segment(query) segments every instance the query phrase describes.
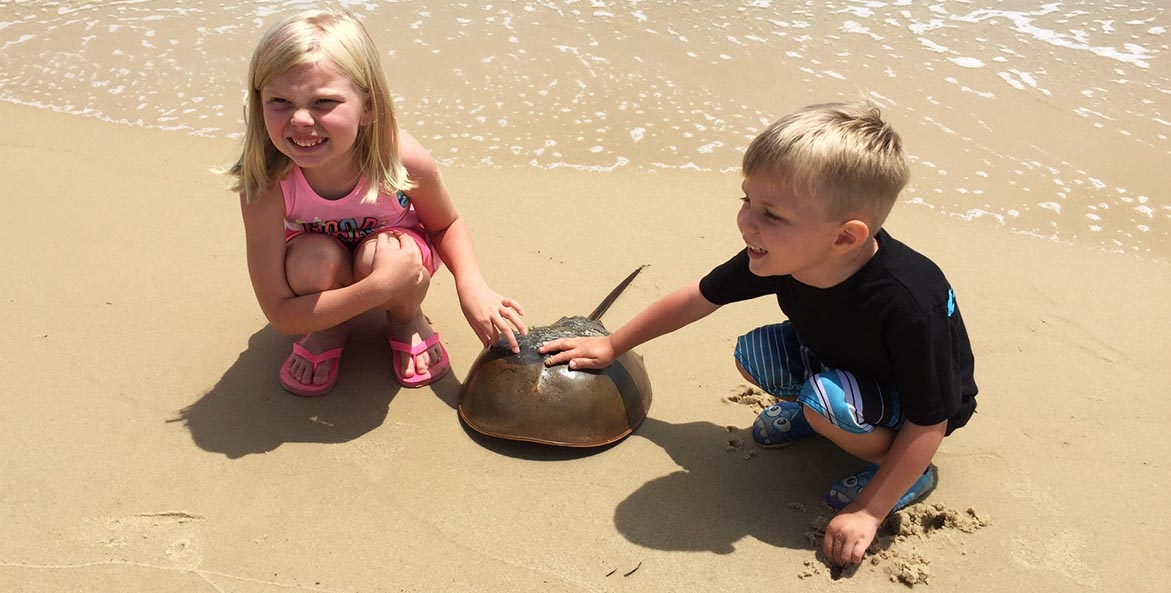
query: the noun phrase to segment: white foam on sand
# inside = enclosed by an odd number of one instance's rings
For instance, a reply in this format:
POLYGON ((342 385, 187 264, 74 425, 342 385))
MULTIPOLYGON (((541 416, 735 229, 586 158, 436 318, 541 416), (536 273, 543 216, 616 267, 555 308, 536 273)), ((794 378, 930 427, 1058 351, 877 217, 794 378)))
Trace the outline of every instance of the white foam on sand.
MULTIPOLYGON (((919 125, 963 146, 964 158, 931 156, 940 163, 927 171, 933 190, 919 195, 939 209, 969 217, 973 207, 1044 231, 1077 235, 1090 204, 1117 204, 1142 192, 1154 202, 1134 214, 1152 228, 1148 239, 1131 240, 1136 230, 1113 216, 1098 222, 1103 236, 1141 252, 1145 241, 1168 239, 1170 197, 1148 188, 1122 188, 1108 161, 1078 163, 1079 175, 1065 186, 1049 183, 1049 169, 1066 168, 1052 147, 1070 142, 1061 136, 1011 149, 996 115, 1020 109, 1068 114, 1059 134, 1106 131, 1135 149, 1169 156, 1171 79, 1150 66, 1167 49, 1167 30, 1157 6, 1086 1, 1074 7, 1055 2, 1019 10, 974 8, 971 3, 849 2, 831 11, 763 0, 729 4, 534 1, 522 4, 467 4, 437 8, 419 0, 381 2, 339 1, 360 16, 380 43, 401 121, 450 165, 611 170, 618 168, 735 171, 748 140, 765 125, 800 103, 857 97, 858 85, 894 118, 919 125), (1004 182, 1019 190, 1008 194, 994 184, 1014 168, 1025 172, 1004 182), (972 203, 981 195, 1005 195, 998 204, 972 203), (1037 201, 1064 204, 1068 215, 1036 205, 1037 201), (1073 75, 1094 77, 1071 89, 1065 82, 1073 75), (974 174, 976 167, 1003 173, 990 178, 974 174), (1046 102, 1023 102, 1019 90, 1046 102), (1049 167, 1023 166, 1037 160, 1049 167)), ((32 3, 5 5, 0 36, 0 100, 129 125, 232 138, 240 135, 242 83, 248 56, 242 53, 277 16, 311 5, 303 0, 277 0, 232 11, 135 1, 100 3, 64 0, 45 12, 32 3)), ((913 156, 923 143, 907 146, 913 156)))

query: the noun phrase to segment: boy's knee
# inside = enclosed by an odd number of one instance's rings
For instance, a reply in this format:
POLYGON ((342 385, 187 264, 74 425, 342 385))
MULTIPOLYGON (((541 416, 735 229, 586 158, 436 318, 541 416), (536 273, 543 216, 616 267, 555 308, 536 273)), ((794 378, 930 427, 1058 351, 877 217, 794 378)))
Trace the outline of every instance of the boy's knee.
POLYGON ((833 432, 842 430, 838 428, 827 418, 814 409, 807 405, 802 404, 802 413, 805 419, 815 432, 823 436, 829 437, 833 432))
POLYGON ((752 385, 759 387, 759 385, 756 380, 742 365, 737 359, 735 363, 736 368, 741 375, 746 381, 752 385))
POLYGON ((797 400, 802 403, 802 408, 805 419, 818 434, 828 437, 833 433, 843 431, 830 417, 836 404, 844 401, 844 393, 835 379, 835 373, 817 373, 803 383, 797 400), (810 402, 819 402, 821 405, 810 405, 810 402), (829 409, 822 409, 824 404, 829 409))
POLYGON ((832 371, 815 375, 806 382, 799 397, 805 419, 814 431, 833 442, 844 450, 860 458, 878 463, 889 448, 895 433, 892 429, 865 422, 857 406, 861 398, 855 375, 844 371, 832 371))

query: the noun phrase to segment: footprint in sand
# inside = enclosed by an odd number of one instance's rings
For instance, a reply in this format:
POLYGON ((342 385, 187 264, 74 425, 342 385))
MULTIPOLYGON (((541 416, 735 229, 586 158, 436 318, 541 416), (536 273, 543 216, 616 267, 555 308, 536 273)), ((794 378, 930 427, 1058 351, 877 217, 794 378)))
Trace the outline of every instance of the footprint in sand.
POLYGON ((184 537, 176 541, 169 546, 165 553, 168 558, 174 567, 183 570, 194 570, 199 566, 203 559, 203 555, 194 542, 189 538, 184 537))
POLYGON ((753 410, 754 413, 758 413, 765 408, 775 403, 778 399, 758 388, 747 384, 740 384, 734 388, 731 392, 723 397, 723 400, 729 402, 746 406, 753 410))
POLYGON ((82 537, 105 548, 111 559, 160 566, 169 566, 182 570, 194 570, 202 563, 203 555, 198 531, 203 517, 182 511, 139 513, 122 517, 94 521, 82 529, 82 537))
POLYGON ((1068 529, 1055 533, 1033 533, 1014 537, 1011 543, 1013 560, 1029 568, 1053 571, 1082 586, 1091 587, 1097 584, 1092 571, 1084 559, 1084 552, 1087 547, 1087 537, 1081 531, 1068 529))

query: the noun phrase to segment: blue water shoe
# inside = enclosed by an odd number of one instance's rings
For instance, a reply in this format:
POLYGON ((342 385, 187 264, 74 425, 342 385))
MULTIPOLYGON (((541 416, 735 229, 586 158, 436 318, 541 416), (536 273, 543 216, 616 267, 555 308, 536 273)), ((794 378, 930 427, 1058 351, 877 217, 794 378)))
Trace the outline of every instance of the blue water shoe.
MULTIPOLYGON (((826 496, 826 503, 836 511, 840 511, 855 500, 862 490, 876 474, 878 466, 873 464, 869 464, 859 472, 840 481, 831 488, 826 496)), ((897 502, 891 512, 895 512, 924 499, 934 490, 938 482, 938 470, 932 463, 923 474, 897 502)))
POLYGON ((782 400, 764 409, 758 416, 753 425, 752 431, 753 437, 757 444, 764 448, 774 448, 789 445, 800 438, 815 433, 804 416, 801 404, 794 402, 782 400))

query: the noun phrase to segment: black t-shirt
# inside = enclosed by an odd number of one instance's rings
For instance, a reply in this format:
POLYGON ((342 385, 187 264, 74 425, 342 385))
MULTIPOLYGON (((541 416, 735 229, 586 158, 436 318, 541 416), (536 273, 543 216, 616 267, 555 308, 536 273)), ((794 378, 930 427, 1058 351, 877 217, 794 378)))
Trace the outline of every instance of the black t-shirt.
POLYGON ((974 361, 967 333, 955 297, 941 270, 932 261, 891 237, 884 229, 877 234, 878 251, 857 273, 838 285, 825 289, 808 286, 787 275, 760 277, 749 271, 746 249, 714 269, 700 281, 700 294, 717 306, 775 293, 780 306, 804 343, 829 367, 856 372, 893 386, 907 420, 919 425, 929 425, 948 420, 947 433, 966 424, 975 409, 977 389, 973 376, 974 361))

